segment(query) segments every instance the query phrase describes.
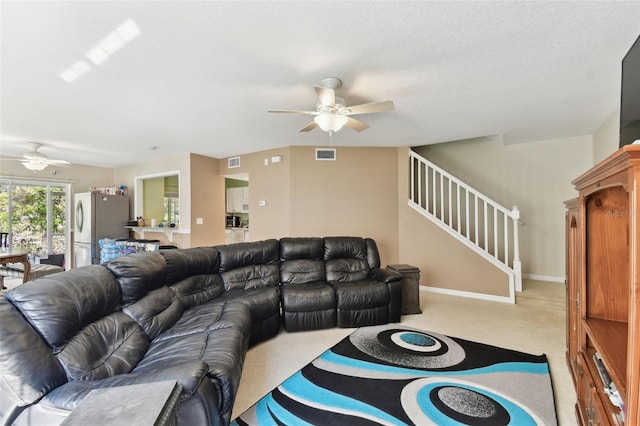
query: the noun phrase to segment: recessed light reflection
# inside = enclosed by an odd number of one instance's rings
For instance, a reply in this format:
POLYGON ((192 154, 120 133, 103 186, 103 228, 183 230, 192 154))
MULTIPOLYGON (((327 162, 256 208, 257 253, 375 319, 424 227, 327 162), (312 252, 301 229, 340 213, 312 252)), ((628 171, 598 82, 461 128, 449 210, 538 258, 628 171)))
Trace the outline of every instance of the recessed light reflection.
POLYGON ((98 46, 96 46, 86 53, 86 57, 93 63, 96 65, 99 65, 105 61, 109 56, 109 55, 102 47, 98 46))
POLYGON ((139 28, 133 19, 129 18, 115 30, 121 38, 127 43, 137 37, 141 32, 139 28))
POLYGON ((84 60, 80 60, 76 62, 71 66, 71 69, 79 75, 81 75, 90 70, 91 68, 84 60))
POLYGON ((79 75, 70 68, 59 74, 60 78, 69 83, 73 82, 77 79, 79 75))
MULTIPOLYGON (((105 61, 114 53, 142 33, 133 19, 130 18, 125 21, 113 31, 108 34, 97 44, 90 49, 85 55, 94 65, 100 65, 105 61)), ((66 70, 59 74, 60 78, 69 83, 75 81, 78 77, 91 69, 90 65, 83 60, 79 60, 66 70)))
POLYGON ((99 46, 103 48, 109 55, 113 54, 125 44, 124 40, 114 31, 110 33, 104 38, 100 41, 99 46))

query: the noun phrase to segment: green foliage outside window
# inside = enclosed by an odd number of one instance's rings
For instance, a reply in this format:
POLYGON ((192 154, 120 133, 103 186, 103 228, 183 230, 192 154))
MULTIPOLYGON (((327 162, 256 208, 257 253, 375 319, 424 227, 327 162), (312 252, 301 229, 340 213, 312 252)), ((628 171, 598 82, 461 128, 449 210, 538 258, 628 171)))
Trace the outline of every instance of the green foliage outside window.
POLYGON ((9 205, 11 201, 12 224, 11 228, 12 234, 12 246, 29 252, 33 254, 56 253, 64 253, 65 249, 66 201, 63 188, 50 187, 52 207, 52 247, 48 247, 47 230, 48 225, 47 208, 47 186, 12 185, 12 200, 9 200, 8 184, 0 184, 0 230, 7 233, 9 229, 9 205))

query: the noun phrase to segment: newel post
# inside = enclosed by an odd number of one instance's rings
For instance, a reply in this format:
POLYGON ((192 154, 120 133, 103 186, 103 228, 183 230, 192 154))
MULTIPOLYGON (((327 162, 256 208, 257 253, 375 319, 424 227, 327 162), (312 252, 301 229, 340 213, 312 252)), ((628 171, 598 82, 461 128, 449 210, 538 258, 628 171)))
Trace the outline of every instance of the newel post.
POLYGON ((514 206, 512 209, 511 215, 513 222, 513 240, 514 248, 513 263, 513 267, 515 278, 515 291, 520 292, 522 291, 522 279, 521 264, 519 252, 519 246, 518 227, 520 220, 520 215, 517 206, 514 206))

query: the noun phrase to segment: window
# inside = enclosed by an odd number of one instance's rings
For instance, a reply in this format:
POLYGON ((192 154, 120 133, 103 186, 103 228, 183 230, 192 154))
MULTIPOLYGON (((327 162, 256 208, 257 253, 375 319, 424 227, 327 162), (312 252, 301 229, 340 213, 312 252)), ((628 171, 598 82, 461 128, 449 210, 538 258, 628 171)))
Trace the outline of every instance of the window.
POLYGON ((70 208, 70 184, 57 182, 8 179, 0 179, 0 231, 9 233, 8 245, 13 249, 26 251, 33 255, 61 254, 66 252, 70 239, 70 232, 68 228, 68 212, 70 208))
POLYGON ((168 224, 172 223, 177 224, 179 223, 179 204, 180 200, 177 194, 165 194, 164 201, 164 213, 163 220, 168 224))

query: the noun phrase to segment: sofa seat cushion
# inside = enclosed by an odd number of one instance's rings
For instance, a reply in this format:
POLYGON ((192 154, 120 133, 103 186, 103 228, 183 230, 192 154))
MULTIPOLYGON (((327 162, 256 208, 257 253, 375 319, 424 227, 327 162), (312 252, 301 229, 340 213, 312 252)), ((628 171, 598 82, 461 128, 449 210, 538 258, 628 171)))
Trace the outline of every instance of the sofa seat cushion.
POLYGON ((244 304, 236 303, 212 302, 190 308, 185 311, 182 316, 175 325, 158 336, 156 340, 161 340, 196 333, 200 333, 220 328, 235 327, 242 331, 244 334, 248 334, 250 330, 251 320, 249 308, 244 304))
POLYGON ((279 288, 275 286, 267 286, 267 287, 247 289, 249 290, 237 289, 231 290, 226 292, 220 296, 219 300, 232 303, 241 303, 249 307, 252 324, 258 323, 273 316, 276 312, 279 316, 280 310, 280 295, 279 288))
POLYGON ((234 327, 227 327, 210 330, 206 332, 183 335, 152 342, 146 355, 133 372, 146 371, 150 369, 162 369, 166 362, 187 362, 195 360, 200 360, 206 363, 208 367, 207 375, 220 391, 221 401, 220 411, 224 414, 231 410, 238 388, 242 368, 248 345, 249 335, 234 327))
POLYGON ((388 286, 382 282, 371 280, 361 280, 354 282, 329 282, 335 288, 338 309, 346 309, 350 310, 365 309, 387 306, 390 300, 390 296, 388 286))
POLYGON ((336 295, 333 287, 323 282, 313 282, 315 283, 295 284, 282 284, 281 287, 283 309, 288 312, 300 312, 335 309, 336 305, 336 295))
POLYGON ((231 304, 244 304, 249 308, 251 321, 250 346, 264 340, 275 336, 279 333, 281 326, 280 303, 280 292, 278 286, 268 286, 261 288, 255 288, 247 290, 237 289, 231 290, 222 294, 218 300, 224 301, 231 304))

